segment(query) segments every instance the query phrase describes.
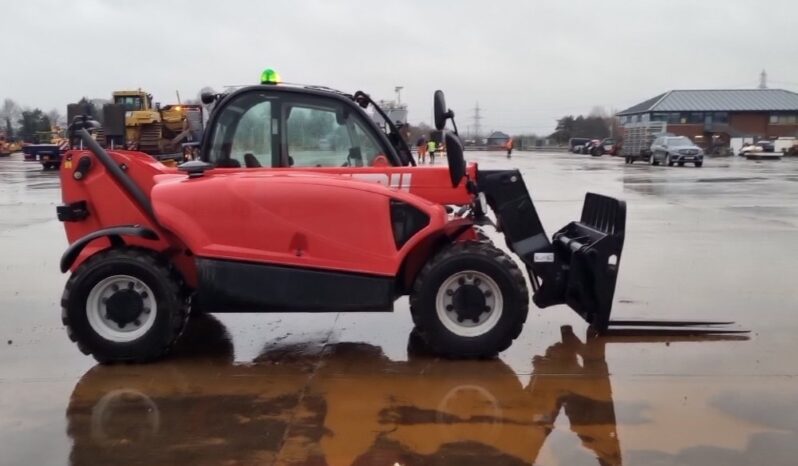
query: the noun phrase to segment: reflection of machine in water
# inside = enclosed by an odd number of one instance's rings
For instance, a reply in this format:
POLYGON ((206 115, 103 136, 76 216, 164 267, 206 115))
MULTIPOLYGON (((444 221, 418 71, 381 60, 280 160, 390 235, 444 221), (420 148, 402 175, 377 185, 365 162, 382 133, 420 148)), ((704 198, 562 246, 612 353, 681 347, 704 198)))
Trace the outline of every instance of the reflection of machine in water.
MULTIPOLYGON (((174 464, 271 463, 278 455, 289 462, 338 465, 395 464, 534 464, 562 412, 582 445, 602 465, 620 465, 622 461, 609 375, 603 351, 607 342, 626 341, 623 337, 590 337, 583 343, 565 326, 561 340, 533 359, 534 372, 525 388, 512 369, 500 361, 450 361, 426 358, 417 339, 411 336, 409 361, 391 361, 378 346, 356 343, 329 344, 321 357, 308 355, 306 346, 271 348, 249 365, 232 365, 232 344, 222 325, 208 314, 192 318, 174 359, 164 364, 136 366, 95 366, 76 385, 67 411, 68 433, 73 440, 72 464, 174 464)), ((657 338, 636 338, 637 343, 657 338)))

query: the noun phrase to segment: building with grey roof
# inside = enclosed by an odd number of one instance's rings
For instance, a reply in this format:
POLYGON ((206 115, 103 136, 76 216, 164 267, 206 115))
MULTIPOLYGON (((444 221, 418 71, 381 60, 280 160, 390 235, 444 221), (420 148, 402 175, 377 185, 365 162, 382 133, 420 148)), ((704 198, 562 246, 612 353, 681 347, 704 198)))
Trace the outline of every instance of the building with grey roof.
POLYGON ((798 93, 780 89, 743 89, 713 90, 672 90, 646 100, 616 114, 621 124, 657 121, 667 122, 667 131, 674 134, 687 136, 703 145, 728 143, 731 138, 744 137, 757 138, 798 137, 798 93))

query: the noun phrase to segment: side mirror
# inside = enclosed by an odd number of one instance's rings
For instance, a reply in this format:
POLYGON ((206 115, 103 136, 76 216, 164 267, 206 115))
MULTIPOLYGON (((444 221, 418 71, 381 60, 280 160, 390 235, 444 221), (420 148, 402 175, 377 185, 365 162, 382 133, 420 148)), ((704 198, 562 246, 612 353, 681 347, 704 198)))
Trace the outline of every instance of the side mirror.
POLYGON ((453 187, 457 187, 465 176, 466 174, 466 166, 463 151, 463 147, 459 137, 456 135, 447 131, 445 134, 445 143, 448 162, 450 177, 453 187))
POLYGON ((434 125, 437 130, 443 130, 446 124, 446 120, 454 117, 454 112, 446 107, 444 92, 438 89, 434 94, 434 125))
POLYGON ((201 102, 205 105, 209 105, 216 101, 217 97, 217 95, 211 92, 203 92, 201 95, 201 102))

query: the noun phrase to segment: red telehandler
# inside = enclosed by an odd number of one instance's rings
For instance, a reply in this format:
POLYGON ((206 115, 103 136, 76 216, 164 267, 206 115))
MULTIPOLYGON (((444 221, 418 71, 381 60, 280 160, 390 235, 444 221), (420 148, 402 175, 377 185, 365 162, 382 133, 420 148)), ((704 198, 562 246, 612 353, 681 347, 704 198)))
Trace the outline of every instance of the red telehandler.
POLYGON ((63 204, 57 208, 70 244, 59 263, 63 272, 72 271, 62 296, 63 320, 69 335, 83 351, 101 362, 154 360, 166 354, 183 329, 190 312, 334 312, 391 311, 398 296, 409 295, 412 318, 422 338, 438 354, 453 357, 489 357, 509 347, 526 321, 530 299, 525 276, 511 257, 491 243, 480 229, 494 227, 504 235, 507 248, 525 264, 537 307, 566 304, 599 331, 607 330, 623 244, 626 212, 624 202, 588 192, 580 219, 547 236, 519 170, 479 170, 476 164, 466 164, 454 120, 441 91, 434 93, 434 120, 448 151, 448 166, 418 167, 391 119, 384 115, 388 130, 382 131, 364 110, 371 106, 383 113, 367 94, 359 91, 352 95, 320 87, 269 83, 203 96, 205 103, 215 103, 201 144, 200 159, 171 168, 138 151, 104 150, 89 134, 97 123, 81 115, 71 125, 71 140, 82 147, 66 153, 61 173, 63 204), (454 131, 445 130, 450 119, 454 131))

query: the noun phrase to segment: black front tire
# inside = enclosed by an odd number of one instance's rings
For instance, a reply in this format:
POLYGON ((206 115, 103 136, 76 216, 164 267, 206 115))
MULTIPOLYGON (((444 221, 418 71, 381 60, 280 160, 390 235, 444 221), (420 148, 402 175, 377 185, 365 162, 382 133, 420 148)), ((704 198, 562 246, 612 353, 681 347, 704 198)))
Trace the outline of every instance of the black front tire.
POLYGON ((519 335, 527 318, 529 305, 529 295, 525 279, 515 262, 505 253, 491 244, 484 242, 462 242, 448 247, 432 258, 423 268, 416 279, 410 298, 410 307, 413 319, 419 334, 434 353, 451 358, 487 358, 507 349, 519 335), (467 335, 455 333, 450 327, 459 325, 452 320, 447 324, 437 308, 437 298, 439 291, 449 278, 469 270, 490 278, 501 293, 502 306, 490 313, 500 312, 495 323, 481 334, 467 335))
POLYGON ((102 251, 87 259, 70 277, 66 284, 62 297, 62 321, 71 340, 75 342, 84 354, 91 355, 100 363, 124 362, 149 362, 160 358, 168 353, 185 327, 189 314, 188 297, 181 277, 171 265, 153 252, 135 248, 115 248, 102 251), (104 280, 120 276, 132 277, 149 287, 156 305, 151 325, 142 335, 131 341, 115 341, 101 335, 89 321, 90 310, 88 301, 92 290, 104 280))
POLYGON ((702 167, 703 163, 703 161, 699 161, 701 162, 696 162, 694 163, 695 167, 702 167))

